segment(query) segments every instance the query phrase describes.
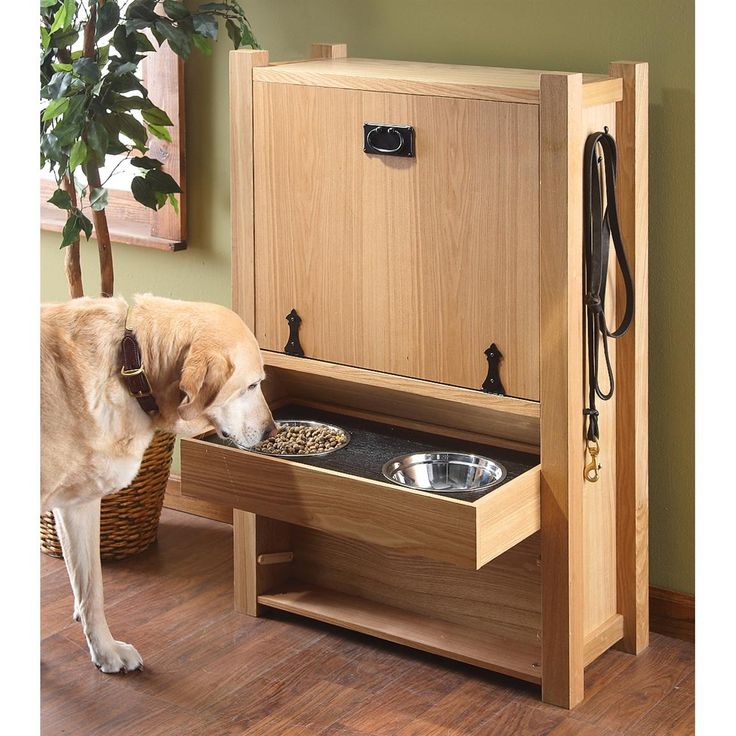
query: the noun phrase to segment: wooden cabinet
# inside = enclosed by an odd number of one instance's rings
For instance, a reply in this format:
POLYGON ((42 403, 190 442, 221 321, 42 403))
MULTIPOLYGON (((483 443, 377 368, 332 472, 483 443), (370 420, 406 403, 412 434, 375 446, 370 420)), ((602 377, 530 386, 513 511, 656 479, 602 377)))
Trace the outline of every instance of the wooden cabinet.
POLYGON ((299 339, 307 357, 478 389, 488 373, 485 350, 495 341, 503 354, 503 382, 507 394, 530 399, 539 398, 539 211, 538 109, 536 105, 325 87, 268 81, 268 69, 254 85, 255 275, 255 332, 263 348, 282 351, 289 335, 285 317, 294 307, 302 319, 299 339), (363 124, 367 121, 411 125, 415 132, 415 155, 410 159, 368 154, 363 151, 363 124))
MULTIPOLYGON (((231 53, 231 132, 233 307, 254 330, 264 351, 267 399, 274 410, 324 412, 442 438, 448 445, 524 454, 528 464, 481 498, 459 499, 394 486, 379 473, 393 446, 356 458, 345 450, 343 467, 263 456, 217 445, 208 437, 182 441, 182 495, 234 508, 235 608, 254 616, 269 608, 282 609, 539 683, 545 701, 572 708, 584 698, 584 667, 614 644, 634 654, 648 646, 647 569, 647 64, 617 61, 602 75, 347 58, 344 45, 316 44, 312 60, 270 65, 264 50, 231 53), (616 372, 615 398, 600 405, 602 475, 596 484, 585 479, 583 289, 583 148, 587 134, 607 126, 614 132, 618 149, 617 202, 624 243, 635 286, 636 316, 632 329, 610 349, 616 372), (363 128, 365 124, 412 126, 415 155, 403 157, 364 152, 363 128), (490 343, 498 346, 505 396, 482 392, 490 343), (291 309, 300 316, 299 341, 306 357, 285 354, 291 309)), ((606 316, 614 324, 618 283, 610 267, 606 316)))

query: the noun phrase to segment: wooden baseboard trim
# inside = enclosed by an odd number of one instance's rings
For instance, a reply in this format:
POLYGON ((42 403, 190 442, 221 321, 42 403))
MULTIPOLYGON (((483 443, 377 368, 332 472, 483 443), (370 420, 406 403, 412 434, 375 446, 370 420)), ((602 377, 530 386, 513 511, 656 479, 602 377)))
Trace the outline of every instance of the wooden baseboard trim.
POLYGON ((650 630, 654 632, 680 639, 695 642, 695 601, 692 595, 676 592, 650 586, 650 630))
MULTIPOLYGON (((694 642, 695 636, 695 607, 694 596, 654 587, 650 587, 650 630, 660 634, 694 642)), ((180 476, 172 474, 169 479, 164 500, 165 507, 232 524, 232 509, 220 504, 182 497, 180 476)), ((596 645, 592 640, 589 644, 591 654, 596 645)), ((618 622, 610 621, 612 626, 618 626, 618 622)), ((605 638, 612 632, 608 628, 605 638)))

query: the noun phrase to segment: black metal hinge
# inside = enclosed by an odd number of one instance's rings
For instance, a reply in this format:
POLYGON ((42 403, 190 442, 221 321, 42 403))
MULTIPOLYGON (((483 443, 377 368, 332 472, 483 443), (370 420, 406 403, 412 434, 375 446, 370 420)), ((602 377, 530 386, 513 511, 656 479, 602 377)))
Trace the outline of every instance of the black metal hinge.
POLYGON ((487 393, 506 395, 505 389, 500 379, 499 364, 503 356, 495 343, 492 343, 484 352, 488 362, 488 371, 487 376, 482 385, 482 390, 487 393))
POLYGON ((293 308, 286 317, 289 327, 289 338, 284 348, 284 353, 300 357, 304 357, 304 352, 299 341, 299 330, 302 320, 297 311, 293 308))

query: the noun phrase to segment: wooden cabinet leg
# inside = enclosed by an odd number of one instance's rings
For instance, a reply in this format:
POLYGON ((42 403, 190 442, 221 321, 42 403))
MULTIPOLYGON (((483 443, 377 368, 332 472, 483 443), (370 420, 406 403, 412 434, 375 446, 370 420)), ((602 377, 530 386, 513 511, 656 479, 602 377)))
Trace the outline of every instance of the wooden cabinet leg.
MULTIPOLYGON (((618 342, 616 353, 617 431, 617 577, 618 609, 624 618, 624 636, 619 648, 637 654, 649 645, 648 559, 648 269, 647 265, 648 231, 647 203, 648 189, 648 63, 614 62, 609 65, 609 76, 623 78, 623 98, 616 108, 616 140, 618 153, 617 200, 622 237, 634 285, 635 299, 635 317, 630 329, 618 342)), ((622 296, 617 302, 625 302, 622 296)))
POLYGON ((283 555, 283 562, 272 563, 273 558, 262 558, 265 564, 259 564, 258 556, 286 553, 291 552, 290 525, 243 511, 234 508, 233 515, 234 558, 234 605, 236 611, 258 617, 262 612, 257 600, 258 596, 284 582, 289 576, 291 561, 290 555, 283 555))
POLYGON ((541 286, 541 375, 540 386, 541 414, 541 532, 542 582, 542 698, 546 702, 573 709, 584 697, 583 582, 583 472, 582 274, 582 74, 542 74, 540 88, 540 231, 545 234, 540 247, 541 286))

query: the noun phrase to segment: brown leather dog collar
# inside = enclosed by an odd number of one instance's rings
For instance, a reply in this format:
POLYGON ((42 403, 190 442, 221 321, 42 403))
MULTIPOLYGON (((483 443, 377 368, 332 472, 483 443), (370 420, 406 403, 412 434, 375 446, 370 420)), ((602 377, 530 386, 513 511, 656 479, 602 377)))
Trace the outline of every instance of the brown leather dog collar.
POLYGON ((127 325, 130 308, 129 306, 125 326, 124 335, 121 342, 122 366, 120 373, 131 395, 136 399, 143 410, 148 414, 159 411, 157 403, 151 392, 151 387, 145 372, 142 360, 140 345, 133 331, 127 325))

